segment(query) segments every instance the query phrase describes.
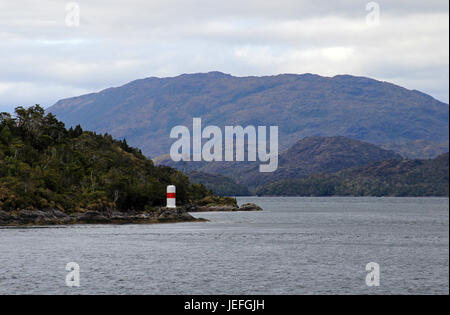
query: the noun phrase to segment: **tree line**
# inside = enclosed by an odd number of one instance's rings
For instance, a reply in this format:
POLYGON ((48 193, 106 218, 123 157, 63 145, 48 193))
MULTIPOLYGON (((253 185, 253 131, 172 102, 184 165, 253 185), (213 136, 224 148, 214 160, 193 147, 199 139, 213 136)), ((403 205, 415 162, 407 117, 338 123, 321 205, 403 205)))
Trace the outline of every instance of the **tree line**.
POLYGON ((67 212, 76 212, 90 210, 104 210, 135 211, 146 210, 165 205, 166 186, 172 184, 177 186, 177 203, 182 204, 194 202, 213 194, 200 184, 192 184, 187 177, 179 171, 169 167, 158 167, 138 149, 130 147, 125 140, 116 140, 109 134, 99 134, 84 130, 79 126, 68 128, 51 113, 46 114, 41 106, 37 105, 28 108, 17 107, 14 114, 0 113, 0 210, 11 211, 22 209, 57 209, 67 212))

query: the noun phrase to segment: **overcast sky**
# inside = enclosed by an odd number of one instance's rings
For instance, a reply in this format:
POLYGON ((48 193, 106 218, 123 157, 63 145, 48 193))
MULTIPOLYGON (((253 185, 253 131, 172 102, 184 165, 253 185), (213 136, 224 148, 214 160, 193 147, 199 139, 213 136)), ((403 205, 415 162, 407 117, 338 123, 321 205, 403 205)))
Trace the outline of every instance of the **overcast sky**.
POLYGON ((80 10, 79 26, 76 26, 76 11, 69 1, 55 0, 0 0, 0 111, 10 111, 17 105, 27 106, 38 103, 46 107, 53 105, 57 100, 124 84, 132 80, 152 76, 164 77, 196 72, 219 71, 238 76, 255 75, 270 75, 282 73, 314 73, 326 76, 345 74, 366 76, 395 83, 410 89, 417 89, 447 103, 449 98, 449 2, 445 0, 401 0, 375 1, 380 7, 378 24, 375 5, 366 6, 369 1, 349 0, 326 1, 310 0, 131 0, 123 1, 101 0, 76 0, 80 10))

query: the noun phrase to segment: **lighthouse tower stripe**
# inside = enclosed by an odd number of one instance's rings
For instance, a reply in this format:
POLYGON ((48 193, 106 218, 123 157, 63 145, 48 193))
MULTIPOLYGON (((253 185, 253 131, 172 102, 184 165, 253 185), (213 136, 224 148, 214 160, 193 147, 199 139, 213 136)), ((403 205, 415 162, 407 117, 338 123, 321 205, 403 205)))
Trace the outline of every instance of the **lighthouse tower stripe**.
POLYGON ((176 193, 170 193, 168 192, 167 194, 167 198, 176 198, 176 193))

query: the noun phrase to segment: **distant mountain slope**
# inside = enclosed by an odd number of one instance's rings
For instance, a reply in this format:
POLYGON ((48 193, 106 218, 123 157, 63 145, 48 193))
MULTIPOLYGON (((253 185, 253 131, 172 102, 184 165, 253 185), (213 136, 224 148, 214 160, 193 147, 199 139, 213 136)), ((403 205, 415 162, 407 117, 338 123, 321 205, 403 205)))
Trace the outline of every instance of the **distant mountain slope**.
POLYGON ((306 178, 283 180, 260 188, 256 194, 261 195, 307 196, 329 196, 334 195, 349 196, 449 196, 449 154, 445 153, 432 160, 392 160, 376 162, 367 166, 342 170, 335 174, 316 174, 306 178))
POLYGON ((195 170, 207 173, 226 175, 234 179, 237 183, 246 185, 249 187, 255 187, 283 179, 304 177, 318 172, 333 173, 345 168, 365 165, 375 161, 380 161, 390 159, 401 159, 401 156, 391 151, 385 150, 375 145, 339 136, 337 137, 308 137, 301 140, 296 143, 286 151, 280 154, 278 169, 272 173, 259 173, 259 162, 250 163, 246 162, 237 163, 231 162, 173 162, 169 157, 164 160, 159 160, 160 164, 171 166, 179 169, 191 171, 195 170))
POLYGON ((147 155, 154 157, 168 153, 173 140, 169 138, 171 128, 176 125, 192 126, 192 117, 201 117, 204 125, 216 125, 222 128, 226 125, 278 125, 280 133, 279 137, 281 148, 287 148, 299 139, 309 136, 345 136, 377 144, 398 143, 420 140, 448 144, 449 121, 449 106, 423 93, 367 78, 342 75, 329 78, 311 74, 295 75, 289 74, 260 77, 235 77, 218 72, 198 74, 188 74, 170 78, 150 78, 133 81, 123 86, 77 97, 61 100, 48 109, 68 125, 80 124, 85 128, 99 132, 107 132, 118 138, 125 137, 130 144, 138 147, 147 155))
POLYGON ((225 176, 205 173, 199 172, 192 172, 187 174, 191 182, 201 184, 208 189, 213 191, 215 195, 224 196, 247 196, 251 195, 250 191, 248 190, 246 186, 237 184, 231 179, 225 176))
POLYGON ((441 143, 434 143, 429 141, 423 140, 414 140, 416 141, 407 142, 400 144, 389 143, 382 145, 383 148, 389 150, 393 150, 401 155, 406 158, 413 159, 429 159, 434 158, 449 151, 449 145, 448 141, 441 143))

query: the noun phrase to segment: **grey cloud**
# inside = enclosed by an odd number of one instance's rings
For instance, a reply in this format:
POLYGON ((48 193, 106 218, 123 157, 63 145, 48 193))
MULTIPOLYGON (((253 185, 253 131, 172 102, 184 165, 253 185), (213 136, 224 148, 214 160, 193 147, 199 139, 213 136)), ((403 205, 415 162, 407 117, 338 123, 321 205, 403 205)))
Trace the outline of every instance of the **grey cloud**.
POLYGON ((150 76, 170 76, 184 73, 217 70, 236 75, 267 75, 289 72, 293 73, 312 72, 324 75, 344 73, 367 76, 403 85, 408 88, 422 90, 448 103, 448 1, 378 1, 381 7, 381 25, 372 29, 365 24, 366 1, 301 1, 297 0, 249 1, 237 0, 221 1, 201 0, 187 1, 177 0, 155 1, 78 1, 81 9, 81 24, 77 29, 64 26, 66 1, 22 1, 0 2, 0 110, 10 110, 13 105, 27 105, 38 103, 48 106, 59 99, 122 84, 135 79, 150 76))

